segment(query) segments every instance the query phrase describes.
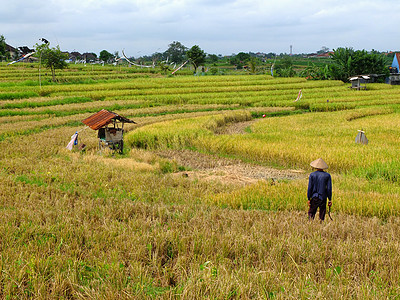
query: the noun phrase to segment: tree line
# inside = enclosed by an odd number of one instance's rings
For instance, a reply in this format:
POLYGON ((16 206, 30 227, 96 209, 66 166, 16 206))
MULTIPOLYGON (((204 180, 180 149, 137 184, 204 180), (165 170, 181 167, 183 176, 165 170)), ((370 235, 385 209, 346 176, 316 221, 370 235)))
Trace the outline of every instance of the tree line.
POLYGON ((166 62, 172 63, 181 63, 186 60, 190 60, 196 71, 197 67, 205 63, 211 66, 217 66, 218 62, 224 60, 225 64, 229 64, 238 69, 246 68, 251 73, 256 73, 259 67, 263 67, 264 72, 270 73, 277 77, 292 77, 299 76, 314 80, 340 80, 344 82, 348 82, 349 78, 356 75, 371 74, 375 74, 380 75, 382 79, 389 75, 387 57, 383 54, 376 51, 356 50, 347 47, 334 49, 331 53, 325 46, 321 53, 329 53, 328 59, 323 60, 326 63, 319 63, 309 62, 306 67, 300 71, 295 69, 295 64, 299 57, 286 55, 282 53, 278 55, 274 53, 262 54, 240 52, 232 55, 228 58, 213 54, 207 54, 196 45, 189 49, 179 42, 173 41, 164 53, 155 53, 150 56, 145 56, 141 57, 141 61, 159 61, 160 66, 167 70, 166 62))
MULTIPOLYGON (((197 45, 188 48, 178 41, 173 41, 165 52, 157 52, 149 56, 142 56, 136 59, 140 63, 151 63, 158 66, 162 72, 168 72, 177 66, 185 62, 192 64, 195 74, 199 67, 207 64, 217 67, 218 62, 224 59, 226 64, 230 64, 237 69, 245 68, 251 73, 255 74, 261 65, 264 71, 276 77, 291 77, 300 76, 315 80, 326 80, 330 79, 347 82, 350 76, 365 74, 378 74, 383 78, 389 75, 386 56, 376 51, 356 50, 352 48, 338 48, 330 53, 329 57, 330 59, 323 64, 317 64, 310 61, 306 67, 299 71, 295 68, 296 57, 280 54, 279 56, 274 53, 259 55, 251 52, 247 53, 241 52, 232 55, 228 58, 213 54, 207 54, 197 45)), ((64 60, 68 59, 68 55, 60 50, 59 46, 51 48, 49 43, 35 44, 35 54, 43 65, 51 70, 54 81, 55 77, 55 69, 62 69, 68 66, 64 60)), ((118 58, 118 52, 112 54, 106 50, 102 50, 98 58, 104 62, 111 62, 118 58)), ((4 35, 0 35, 0 58, 10 59, 7 49, 4 35)), ((210 73, 215 73, 216 68, 212 68, 210 73)), ((324 51, 330 50, 327 47, 324 51)))

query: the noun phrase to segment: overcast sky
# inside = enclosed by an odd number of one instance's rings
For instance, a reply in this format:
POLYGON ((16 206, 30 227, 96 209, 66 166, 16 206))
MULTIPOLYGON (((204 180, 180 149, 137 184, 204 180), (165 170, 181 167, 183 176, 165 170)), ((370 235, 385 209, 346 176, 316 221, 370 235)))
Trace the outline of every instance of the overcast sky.
POLYGON ((104 49, 112 53, 123 50, 129 56, 149 55, 155 52, 164 52, 172 41, 178 41, 189 48, 196 44, 207 53, 227 55, 240 52, 262 52, 289 53, 291 44, 294 53, 309 53, 318 51, 324 46, 332 50, 339 47, 350 47, 360 49, 385 51, 390 50, 400 50, 400 33, 399 28, 400 0, 274 0, 98 0, 0 0, 0 35, 4 35, 7 43, 14 47, 23 46, 33 47, 43 37, 50 41, 50 46, 60 45, 62 51, 93 52, 97 54, 104 49))

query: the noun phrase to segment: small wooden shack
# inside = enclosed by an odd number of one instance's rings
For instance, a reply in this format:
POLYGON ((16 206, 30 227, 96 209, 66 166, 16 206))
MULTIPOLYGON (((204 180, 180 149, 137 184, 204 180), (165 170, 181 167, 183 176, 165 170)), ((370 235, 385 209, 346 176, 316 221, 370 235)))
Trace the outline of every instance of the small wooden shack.
POLYGON ((365 89, 365 90, 367 89, 366 85, 368 81, 369 83, 370 77, 371 76, 363 75, 360 75, 349 78, 349 79, 352 85, 351 86, 352 89, 356 89, 358 90, 365 89))
POLYGON ((100 151, 106 147, 108 147, 114 151, 118 151, 119 153, 123 153, 123 141, 124 123, 132 123, 137 124, 134 121, 119 115, 116 113, 103 109, 95 114, 83 120, 82 122, 89 127, 94 130, 98 130, 99 146, 100 151))

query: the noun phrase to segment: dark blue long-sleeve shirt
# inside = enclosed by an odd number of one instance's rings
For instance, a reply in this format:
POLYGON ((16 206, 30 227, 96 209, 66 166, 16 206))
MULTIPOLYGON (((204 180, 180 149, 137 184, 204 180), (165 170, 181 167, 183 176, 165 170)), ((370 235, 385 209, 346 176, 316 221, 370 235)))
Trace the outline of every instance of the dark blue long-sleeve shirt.
POLYGON ((330 174, 321 170, 317 170, 317 171, 311 173, 309 177, 309 183, 308 187, 307 198, 310 199, 316 197, 317 197, 322 200, 326 201, 327 197, 330 201, 332 197, 332 185, 331 178, 330 174))

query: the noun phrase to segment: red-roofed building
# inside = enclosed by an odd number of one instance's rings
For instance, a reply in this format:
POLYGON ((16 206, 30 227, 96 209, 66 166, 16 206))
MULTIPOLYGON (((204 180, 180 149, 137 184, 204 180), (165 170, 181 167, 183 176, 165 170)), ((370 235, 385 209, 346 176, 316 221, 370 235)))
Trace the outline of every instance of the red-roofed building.
POLYGON ((332 53, 333 54, 335 53, 332 51, 328 52, 326 52, 318 55, 315 57, 330 57, 332 53))

